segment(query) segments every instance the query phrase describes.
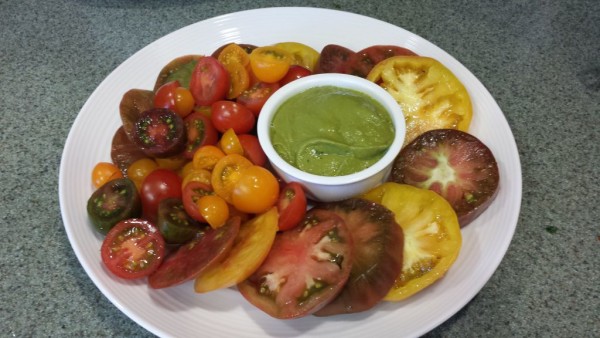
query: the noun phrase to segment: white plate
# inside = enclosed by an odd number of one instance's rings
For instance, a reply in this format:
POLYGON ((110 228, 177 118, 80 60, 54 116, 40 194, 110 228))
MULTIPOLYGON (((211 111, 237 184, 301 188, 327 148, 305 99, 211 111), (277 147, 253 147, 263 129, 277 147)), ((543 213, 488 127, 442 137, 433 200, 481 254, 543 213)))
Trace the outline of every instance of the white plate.
POLYGON ((121 64, 94 91, 77 116, 67 139, 61 162, 59 182, 59 197, 65 228, 74 251, 88 275, 109 300, 129 317, 148 330, 159 336, 259 337, 316 336, 322 337, 419 336, 434 328, 452 316, 475 296, 495 271, 506 252, 516 227, 521 201, 521 170, 517 148, 512 133, 500 108, 485 87, 460 63, 444 51, 420 37, 396 26, 371 18, 339 11, 309 8, 270 8, 238 12, 213 18, 185 27, 148 45, 121 64), (102 237, 93 231, 86 215, 86 202, 92 192, 90 173, 96 162, 110 160, 110 145, 113 134, 120 124, 118 106, 124 92, 132 88, 152 89, 159 70, 175 57, 187 54, 209 54, 224 43, 233 42, 265 45, 284 41, 299 41, 319 50, 330 42, 356 50, 375 44, 393 44, 407 47, 421 55, 434 57, 451 69, 465 85, 471 95, 474 107, 474 117, 470 131, 491 148, 499 164, 501 181, 499 194, 491 207, 463 231, 463 247, 457 261, 444 278, 414 297, 400 303, 382 303, 372 310, 363 313, 325 318, 310 317, 288 321, 272 319, 249 304, 232 288, 201 295, 195 294, 191 283, 165 290, 149 290, 145 281, 129 282, 116 279, 103 268, 99 252, 102 237))

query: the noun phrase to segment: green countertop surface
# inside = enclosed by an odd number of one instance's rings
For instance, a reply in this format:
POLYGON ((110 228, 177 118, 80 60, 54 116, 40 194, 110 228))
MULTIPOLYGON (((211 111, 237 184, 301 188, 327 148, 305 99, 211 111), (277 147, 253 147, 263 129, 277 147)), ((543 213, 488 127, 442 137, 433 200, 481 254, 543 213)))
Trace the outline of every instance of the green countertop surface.
POLYGON ((394 24, 429 40, 459 60, 484 84, 504 112, 517 143, 522 167, 523 190, 521 210, 513 240, 501 264, 483 289, 460 311, 425 336, 432 337, 600 337, 600 147, 600 2, 591 0, 561 1, 296 1, 144 1, 122 0, 94 1, 57 0, 39 1, 1 1, 0 6, 0 110, 1 132, 0 247, 0 337, 63 336, 153 336, 113 305, 85 273, 69 243, 61 216, 58 195, 58 181, 61 156, 69 130, 83 104, 105 77, 127 58, 151 42, 182 27, 219 15, 254 8, 289 6, 329 8, 361 14, 394 24))

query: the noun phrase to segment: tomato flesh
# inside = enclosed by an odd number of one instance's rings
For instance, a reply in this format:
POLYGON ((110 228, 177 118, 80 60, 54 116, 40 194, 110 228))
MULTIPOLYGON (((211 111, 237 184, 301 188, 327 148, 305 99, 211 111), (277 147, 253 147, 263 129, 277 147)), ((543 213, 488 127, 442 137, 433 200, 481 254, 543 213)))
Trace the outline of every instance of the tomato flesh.
POLYGON ((165 255, 165 243, 157 228, 149 222, 141 219, 133 219, 121 221, 109 231, 102 244, 101 249, 101 254, 102 260, 105 265, 112 273, 121 278, 128 279, 142 278, 151 274, 159 267, 163 260, 165 255))
POLYGON ((209 56, 199 58, 192 73, 190 83, 190 90, 195 100, 196 105, 205 106, 209 106, 216 101, 225 99, 230 89, 230 81, 228 72, 216 58, 209 56))
POLYGON ((93 193, 88 200, 87 205, 87 210, 89 218, 98 231, 105 234, 120 221, 130 218, 141 216, 142 206, 141 201, 135 185, 130 179, 124 178, 119 178, 110 181, 104 184, 93 193))
POLYGON ((213 125, 209 117, 200 112, 194 112, 186 117, 184 120, 185 127, 187 132, 187 142, 183 154, 188 159, 192 159, 196 150, 205 145, 214 145, 218 140, 218 133, 216 129, 213 125))
POLYGON ((156 108, 143 112, 135 123, 134 132, 134 141, 140 148, 143 152, 152 157, 169 157, 178 154, 184 149, 186 140, 186 131, 184 125, 183 119, 172 110, 160 108, 156 108))

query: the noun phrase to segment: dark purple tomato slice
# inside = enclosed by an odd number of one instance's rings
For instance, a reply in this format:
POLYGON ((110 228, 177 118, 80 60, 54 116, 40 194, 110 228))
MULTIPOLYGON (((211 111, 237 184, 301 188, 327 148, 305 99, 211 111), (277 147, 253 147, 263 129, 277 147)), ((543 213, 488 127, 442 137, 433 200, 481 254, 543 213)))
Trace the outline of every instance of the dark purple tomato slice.
POLYGON ((362 199, 355 198, 316 206, 333 212, 344 220, 352 236, 354 244, 354 261, 348 280, 339 296, 314 315, 323 316, 364 311, 371 308, 383 299, 394 284, 396 278, 402 270, 404 237, 401 229, 395 220, 394 215, 390 210, 380 204, 362 199))
POLYGON ((134 127, 133 140, 147 156, 164 158, 179 154, 183 151, 187 140, 185 127, 183 119, 172 110, 161 108, 155 108, 143 112, 135 123, 134 127))
POLYGON ((163 84, 177 80, 181 86, 189 89, 189 86, 192 72, 197 62, 202 56, 198 55, 185 55, 174 59, 166 65, 163 68, 160 72, 155 83, 154 89, 155 93, 163 84))
POLYGON ((497 162, 490 149, 477 138, 465 132, 453 129, 439 129, 425 132, 403 148, 393 165, 390 181, 412 185, 420 188, 433 190, 448 201, 457 214, 460 226, 464 227, 487 209, 496 196, 499 188, 499 174, 497 162))
POLYGON ((239 292, 253 305, 275 318, 288 319, 305 316, 315 312, 334 299, 348 279, 352 265, 353 246, 351 236, 343 220, 331 211, 312 209, 296 228, 278 234, 266 259, 253 275, 238 285, 239 292))
POLYGON ((134 137, 133 135, 136 121, 138 120, 142 113, 153 108, 154 104, 154 92, 140 89, 131 89, 124 94, 120 102, 119 109, 122 123, 124 130, 129 138, 133 141, 134 137))
POLYGON ((165 256, 165 243, 162 237, 154 225, 146 220, 133 218, 121 221, 117 224, 109 231, 104 240, 101 247, 101 257, 104 264, 112 273, 121 278, 128 279, 135 279, 147 276, 154 272, 161 264, 165 256))
POLYGON ((334 44, 329 44, 322 49, 315 73, 347 73, 347 62, 354 53, 354 51, 342 46, 334 44))
POLYGON ((141 200, 135 185, 130 179, 124 178, 119 178, 107 182, 92 193, 87 203, 87 211, 89 218, 98 231, 105 234, 116 224, 124 219, 139 217, 142 211, 142 207, 141 200))
POLYGON ((375 45, 366 48, 350 56, 347 66, 347 73, 365 78, 376 64, 390 57, 403 55, 416 56, 414 52, 406 48, 392 45, 375 45))
POLYGON ((220 262, 227 257, 237 235, 239 231, 241 221, 239 217, 234 217, 227 220, 226 224, 216 229, 207 228, 191 241, 183 245, 175 252, 172 255, 168 256, 158 269, 154 273, 150 275, 148 280, 151 288, 164 288, 178 285, 195 278, 211 267, 220 262))
POLYGON ((127 171, 130 165, 136 161, 143 158, 147 158, 147 156, 126 134, 123 126, 118 128, 113 137, 111 147, 111 158, 113 163, 116 164, 125 177, 127 175, 127 171))

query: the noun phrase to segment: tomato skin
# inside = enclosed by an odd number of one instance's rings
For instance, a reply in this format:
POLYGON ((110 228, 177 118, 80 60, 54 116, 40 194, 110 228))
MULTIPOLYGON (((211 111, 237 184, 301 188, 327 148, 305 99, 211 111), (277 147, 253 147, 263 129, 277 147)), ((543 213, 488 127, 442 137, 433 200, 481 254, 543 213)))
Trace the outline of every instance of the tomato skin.
POLYGON ((194 98, 197 105, 204 106, 209 106, 216 101, 225 99, 230 89, 230 85, 229 74, 222 64, 215 58, 210 56, 206 56, 199 59, 192 73, 190 84, 190 90, 194 98))
POLYGON ((186 141, 186 132, 183 120, 181 117, 171 110, 162 108, 155 108, 142 113, 135 123, 133 135, 133 140, 148 157, 169 157, 178 154, 184 149, 186 141))
POLYGON ((101 233, 105 234, 120 221, 130 218, 139 217, 142 211, 142 207, 141 200, 133 181, 127 178, 118 178, 107 182, 92 193, 87 203, 87 212, 90 220, 97 230, 101 233))
POLYGON ((249 159, 255 165, 264 167, 267 162, 267 157, 265 153, 262 148, 258 139, 255 135, 249 134, 242 134, 238 135, 238 139, 243 149, 244 156, 249 159))
POLYGON ((293 81, 307 76, 312 75, 312 73, 310 70, 299 65, 292 65, 285 76, 279 81, 280 86, 283 86, 293 81))
POLYGON ((235 208, 243 212, 252 213, 262 213, 274 206, 277 200, 279 192, 279 183, 273 174, 268 170, 259 166, 254 165, 243 170, 240 178, 235 184, 232 191, 232 203, 235 208))
POLYGON ((270 46, 264 46, 254 49, 250 55, 250 64, 253 74, 261 81, 271 83, 277 82, 285 76, 292 62, 293 58, 290 53, 280 47, 270 46))
POLYGON ((135 279, 144 277, 153 273, 161 264, 165 256, 165 243, 157 228, 151 223, 145 220, 132 218, 122 221, 117 224, 109 231, 102 244, 101 249, 101 257, 104 264, 112 273, 121 278, 128 279, 135 279))
POLYGON ((98 162, 94 167, 92 173, 92 182, 95 188, 98 188, 110 180, 123 177, 123 175, 117 166, 112 163, 106 162, 98 162))
POLYGON ((164 84, 155 92, 154 101, 154 108, 166 108, 174 111, 183 118, 184 118, 192 112, 195 104, 194 99, 191 93, 187 88, 181 87, 179 81, 175 80, 164 84))
POLYGON ((213 145, 217 143, 218 139, 218 133, 211 120, 211 119, 201 112, 194 112, 185 118, 184 122, 187 132, 187 143, 183 153, 186 159, 192 159, 196 150, 205 145, 213 145))
POLYGON ((197 203, 200 198, 204 196, 213 194, 213 190, 211 186, 207 184, 197 181, 193 181, 186 183, 183 189, 182 198, 183 205, 185 210, 189 216, 198 221, 202 222, 206 222, 199 209, 197 203))
POLYGON ((214 102, 211 106, 211 120, 214 126, 219 132, 224 133, 229 129, 233 129, 236 134, 242 134, 250 132, 254 127, 256 119, 253 113, 243 105, 232 101, 219 100, 221 101, 214 102))
POLYGON ((280 193, 277 205, 280 214, 278 226, 280 231, 285 231, 293 228, 300 223, 306 213, 307 203, 307 199, 303 188, 298 182, 290 182, 284 186, 280 193))
POLYGON ((163 169, 159 168, 148 174, 142 183, 140 191, 140 196, 142 201, 143 217, 154 223, 158 215, 158 207, 161 200, 168 198, 182 198, 182 180, 176 172, 168 169, 163 169))
POLYGON ((350 56, 347 62, 348 63, 346 72, 350 74, 365 78, 376 64, 388 58, 396 56, 417 56, 417 54, 407 48, 391 45, 373 45, 362 50, 350 56))
POLYGON ((261 110, 265 103, 272 94, 280 88, 280 84, 276 82, 272 83, 261 82, 259 81, 246 90, 237 98, 236 102, 240 103, 249 109, 255 116, 259 115, 261 110))
POLYGON ((315 73, 347 73, 347 62, 350 57, 354 54, 354 51, 342 46, 334 44, 329 44, 324 47, 321 51, 319 61, 315 73))

